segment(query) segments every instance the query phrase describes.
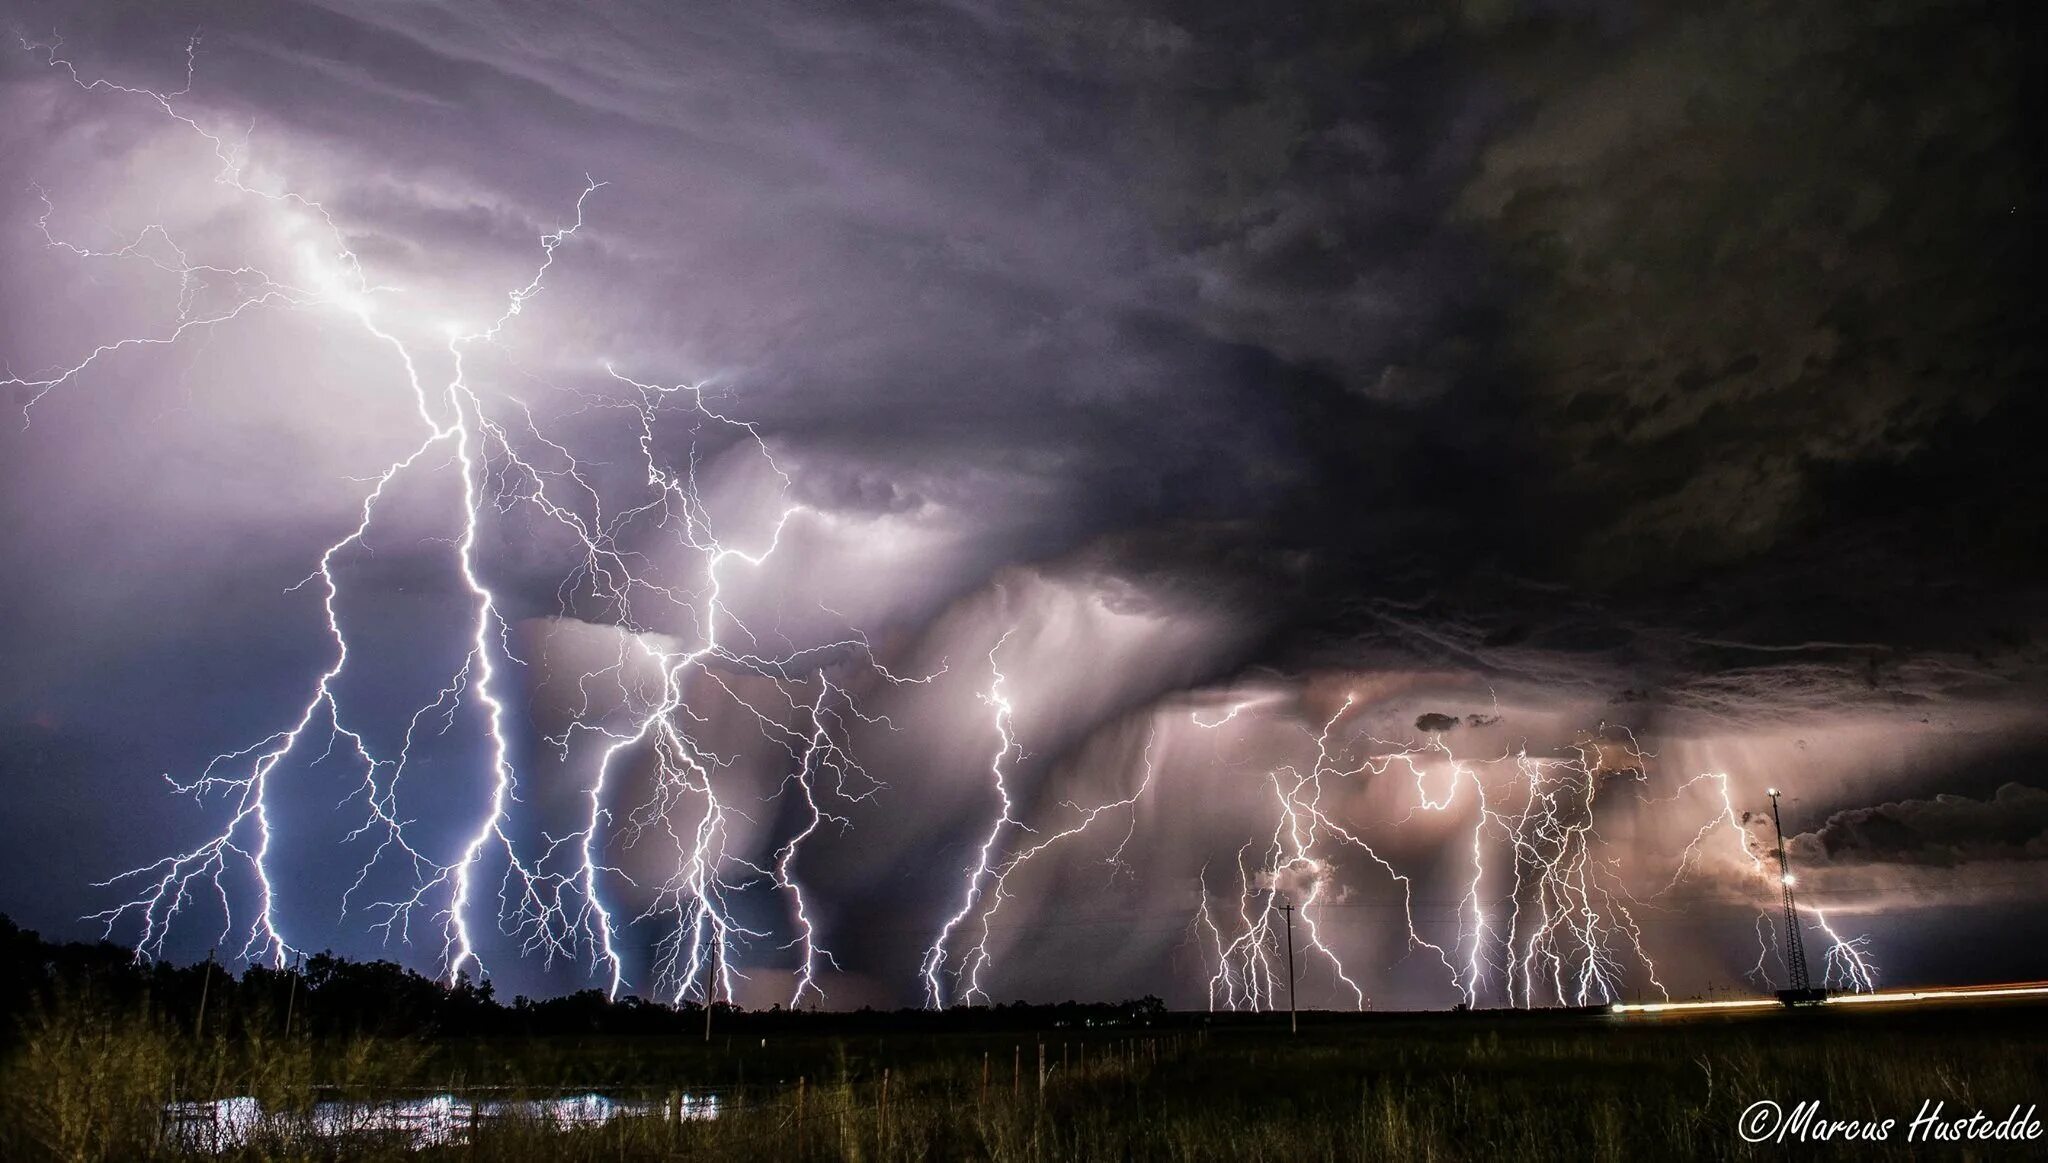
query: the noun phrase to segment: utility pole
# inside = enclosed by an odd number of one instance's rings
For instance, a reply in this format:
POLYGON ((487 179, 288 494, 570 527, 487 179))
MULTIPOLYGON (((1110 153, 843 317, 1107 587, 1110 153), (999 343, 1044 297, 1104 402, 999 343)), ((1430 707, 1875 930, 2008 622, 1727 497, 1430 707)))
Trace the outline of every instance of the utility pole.
POLYGON ((1295 996, 1295 979, 1294 950, 1292 938, 1292 918, 1295 907, 1290 900, 1284 900, 1280 907, 1286 917, 1286 941, 1289 978, 1289 996, 1290 1034, 1298 1034, 1298 1021, 1295 996))
POLYGON ((708 1045, 711 1040, 712 1007, 715 1001, 715 984, 707 973, 705 993, 705 1014, 704 1041, 708 1045))
POLYGON ((292 975, 289 983, 288 1002, 284 1028, 284 1037, 289 1040, 294 1012, 297 985, 302 972, 304 961, 304 956, 302 952, 297 958, 296 963, 291 971, 292 975))
POLYGON ((1773 819, 1776 836, 1776 854, 1781 874, 1781 885, 1786 937, 1785 957, 1789 990, 1799 993, 1810 991, 1810 982, 1800 929, 1797 919, 1794 894, 1795 879, 1788 862, 1779 806, 1780 790, 1771 787, 1767 793, 1773 805, 1773 819))
POLYGON ((202 990, 195 1026, 195 1039, 203 1038, 203 1028, 213 962, 218 948, 212 948, 203 967, 202 990))

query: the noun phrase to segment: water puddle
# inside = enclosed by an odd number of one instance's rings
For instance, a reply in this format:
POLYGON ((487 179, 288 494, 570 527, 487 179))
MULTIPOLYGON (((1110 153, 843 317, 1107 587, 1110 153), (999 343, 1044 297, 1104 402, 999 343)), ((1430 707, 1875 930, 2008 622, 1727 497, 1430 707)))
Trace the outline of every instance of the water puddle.
POLYGON ((598 1126, 622 1117, 657 1116, 691 1120, 716 1118, 720 1108, 717 1094, 685 1095, 667 1098, 619 1099, 594 1092, 528 1100, 440 1093, 423 1097, 381 1100, 331 1100, 315 1102, 309 1110, 265 1111, 258 1100, 248 1097, 167 1104, 164 1109, 165 1141, 176 1150, 218 1154, 266 1141, 335 1140, 367 1135, 386 1140, 396 1136, 412 1149, 466 1143, 470 1128, 495 1121, 523 1121, 563 1129, 598 1126))

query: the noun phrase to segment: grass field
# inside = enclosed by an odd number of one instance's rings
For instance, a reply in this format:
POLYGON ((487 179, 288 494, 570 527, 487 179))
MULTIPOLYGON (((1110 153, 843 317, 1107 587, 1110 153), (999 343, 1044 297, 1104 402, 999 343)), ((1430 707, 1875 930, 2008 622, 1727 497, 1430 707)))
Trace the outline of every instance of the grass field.
MULTIPOLYGON (((426 1093, 525 1095, 595 1092, 648 1101, 654 1110, 568 1130, 540 1119, 496 1118, 450 1144, 414 1151, 401 1135, 368 1132, 340 1138, 293 1132, 288 1119, 257 1133, 227 1158, 289 1158, 722 1159, 1262 1159, 1743 1158, 1779 1150, 1744 1145, 1736 1119, 1755 1100, 1820 1101, 1830 1118, 1911 1118, 1924 1100, 1942 1099, 1953 1114, 1980 1108, 1995 1116, 2048 1097, 2048 1007, 2016 1003, 1862 1012, 1784 1012, 1675 1019, 1576 1014, 1306 1015, 1299 1036, 1288 1036, 1284 1019, 1172 1014, 1118 1027, 832 1032, 828 1018, 799 1033, 465 1039, 261 1037, 257 1021, 200 1040, 142 1013, 71 996, 31 1014, 0 1070, 0 1153, 9 1158, 124 1159, 168 1156, 161 1114, 167 1101, 253 1096, 269 1111, 308 1110, 316 1099, 426 1093), (667 1112, 680 1094, 717 1096, 717 1118, 680 1120, 667 1112)), ((1890 1144, 1802 1144, 1800 1151, 1828 1157, 1907 1157, 1902 1133, 1890 1144)))

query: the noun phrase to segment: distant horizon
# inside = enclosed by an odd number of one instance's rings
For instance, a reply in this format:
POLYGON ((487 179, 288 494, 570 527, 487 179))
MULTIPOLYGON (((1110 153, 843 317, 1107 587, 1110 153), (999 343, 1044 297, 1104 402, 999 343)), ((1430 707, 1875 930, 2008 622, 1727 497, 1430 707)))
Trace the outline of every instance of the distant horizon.
MULTIPOLYGON (((1276 1005, 1263 1008, 1211 1008, 1172 1006, 1153 993, 1112 999, 1043 1001, 1017 997, 953 1004, 937 1009, 917 1005, 840 1007, 824 1002, 796 1009, 777 1002, 766 1006, 749 1006, 720 998, 713 1007, 739 1014, 934 1014, 958 1010, 971 1012, 1071 1008, 1112 1010, 1158 1001, 1159 1014, 1283 1018, 1290 1012, 1283 995, 1276 1005)), ((1458 1013, 1609 1013, 1613 1003, 1523 1006, 1495 1005, 1465 1006, 1459 1003, 1446 1007, 1373 1007, 1350 1009, 1300 1005, 1292 1012, 1320 1017, 1435 1015, 1458 1013)), ((651 1006, 678 1013, 701 1012, 705 1003, 699 998, 668 1000, 627 991, 610 998, 602 988, 589 987, 536 996, 521 993, 499 998, 490 977, 465 981, 471 988, 489 988, 493 1005, 509 1010, 520 1003, 538 1003, 595 997, 609 1005, 651 1006)), ((303 975, 303 960, 322 956, 348 965, 394 965, 421 981, 447 991, 450 984, 392 958, 355 958, 325 950, 304 953, 280 970, 253 963, 211 962, 227 976, 238 978, 250 971, 303 975)), ((194 970, 209 962, 204 958, 187 962, 147 958, 114 940, 52 940, 36 930, 17 925, 10 916, 0 912, 0 929, 9 926, 49 948, 78 947, 110 951, 138 966, 166 965, 175 970, 194 970)), ((1740 982, 1710 987, 1697 995, 1664 999, 1678 1002, 1737 997, 1764 1003, 1776 1003, 1777 991, 1740 982)), ((1919 982, 1895 982, 1885 993, 1931 989, 1969 989, 2011 984, 2039 985, 2043 982, 1919 982)), ((1659 999, 1636 997, 1629 1002, 1645 1002, 1659 999)))

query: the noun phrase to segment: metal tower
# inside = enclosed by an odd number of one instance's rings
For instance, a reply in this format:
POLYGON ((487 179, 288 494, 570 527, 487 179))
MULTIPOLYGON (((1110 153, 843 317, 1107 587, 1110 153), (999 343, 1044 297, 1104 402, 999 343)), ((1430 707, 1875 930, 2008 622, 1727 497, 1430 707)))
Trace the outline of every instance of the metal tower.
POLYGON ((1774 826, 1776 833, 1776 855, 1781 874, 1781 885, 1786 935, 1784 957, 1789 977, 1788 992, 1807 993, 1811 988, 1794 898, 1794 876, 1789 866, 1779 810, 1780 790, 1771 787, 1767 793, 1772 801, 1774 826))

